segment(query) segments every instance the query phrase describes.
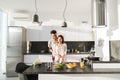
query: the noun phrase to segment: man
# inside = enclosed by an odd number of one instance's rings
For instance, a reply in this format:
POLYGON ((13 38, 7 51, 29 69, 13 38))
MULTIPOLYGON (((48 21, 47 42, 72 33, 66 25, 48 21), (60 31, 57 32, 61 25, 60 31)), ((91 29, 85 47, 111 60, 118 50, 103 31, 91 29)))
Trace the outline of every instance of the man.
POLYGON ((53 30, 49 33, 51 34, 51 38, 48 42, 49 51, 52 53, 52 60, 54 63, 54 58, 56 57, 53 57, 57 54, 56 53, 54 49, 56 48, 57 42, 57 31, 55 30, 53 30))

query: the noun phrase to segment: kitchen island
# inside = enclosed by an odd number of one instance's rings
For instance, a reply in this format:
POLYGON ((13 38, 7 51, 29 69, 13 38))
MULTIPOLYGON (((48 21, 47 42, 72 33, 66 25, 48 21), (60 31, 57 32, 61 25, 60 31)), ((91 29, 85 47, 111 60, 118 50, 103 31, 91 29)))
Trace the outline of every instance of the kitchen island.
POLYGON ((31 75, 32 74, 38 74, 38 79, 41 80, 120 80, 120 68, 116 69, 117 68, 113 69, 109 68, 105 69, 99 69, 101 68, 97 69, 94 69, 87 66, 86 65, 84 70, 82 69, 80 69, 79 64, 78 62, 77 65, 75 68, 71 69, 68 69, 65 65, 64 68, 61 70, 56 70, 52 64, 49 65, 51 68, 52 69, 48 69, 48 64, 49 63, 43 63, 39 66, 34 67, 32 66, 30 67, 23 72, 23 74, 31 75))

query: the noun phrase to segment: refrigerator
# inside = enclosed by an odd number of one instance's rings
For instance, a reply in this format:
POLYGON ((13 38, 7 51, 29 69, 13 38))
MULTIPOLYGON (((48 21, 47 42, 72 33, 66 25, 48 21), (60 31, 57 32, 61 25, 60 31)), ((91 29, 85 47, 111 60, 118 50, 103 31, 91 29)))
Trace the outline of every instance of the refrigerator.
POLYGON ((14 77, 18 76, 16 72, 15 73, 16 66, 19 62, 23 62, 23 58, 24 54, 26 51, 26 29, 24 27, 18 26, 9 26, 8 29, 8 36, 7 41, 8 39, 7 44, 7 48, 6 63, 6 76, 9 77, 14 77))

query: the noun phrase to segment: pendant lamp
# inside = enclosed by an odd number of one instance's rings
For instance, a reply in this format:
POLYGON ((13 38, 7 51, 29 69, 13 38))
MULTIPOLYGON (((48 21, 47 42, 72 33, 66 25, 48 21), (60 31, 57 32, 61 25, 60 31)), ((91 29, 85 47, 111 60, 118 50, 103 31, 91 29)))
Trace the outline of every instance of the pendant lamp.
POLYGON ((39 17, 37 13, 38 13, 37 5, 37 1, 35 0, 35 13, 33 17, 33 23, 39 23, 39 17))
POLYGON ((35 15, 34 13, 33 22, 37 22, 38 24, 39 21, 39 17, 36 13, 35 15))
POLYGON ((63 22, 61 27, 67 27, 67 22, 66 21, 65 14, 67 6, 67 0, 64 1, 66 1, 65 6, 63 13, 63 16, 64 22, 63 22))

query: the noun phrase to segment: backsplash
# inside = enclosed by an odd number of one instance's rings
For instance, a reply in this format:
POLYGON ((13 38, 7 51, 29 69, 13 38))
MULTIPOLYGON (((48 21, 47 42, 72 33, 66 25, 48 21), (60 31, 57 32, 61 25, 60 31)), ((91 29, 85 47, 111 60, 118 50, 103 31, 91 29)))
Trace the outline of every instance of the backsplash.
MULTIPOLYGON (((67 46, 68 53, 76 53, 79 52, 77 53, 82 52, 89 52, 91 49, 91 47, 94 47, 94 41, 66 41, 65 44, 66 42, 67 46)), ((32 54, 36 53, 40 54, 41 53, 49 53, 48 44, 48 42, 46 41, 33 41, 29 42, 31 43, 30 53, 34 53, 32 54)))
POLYGON ((83 42, 79 41, 81 42, 66 42, 67 44, 67 49, 71 51, 69 52, 75 52, 76 54, 77 51, 84 52, 89 52, 92 46, 93 48, 94 46, 94 41, 83 42))

